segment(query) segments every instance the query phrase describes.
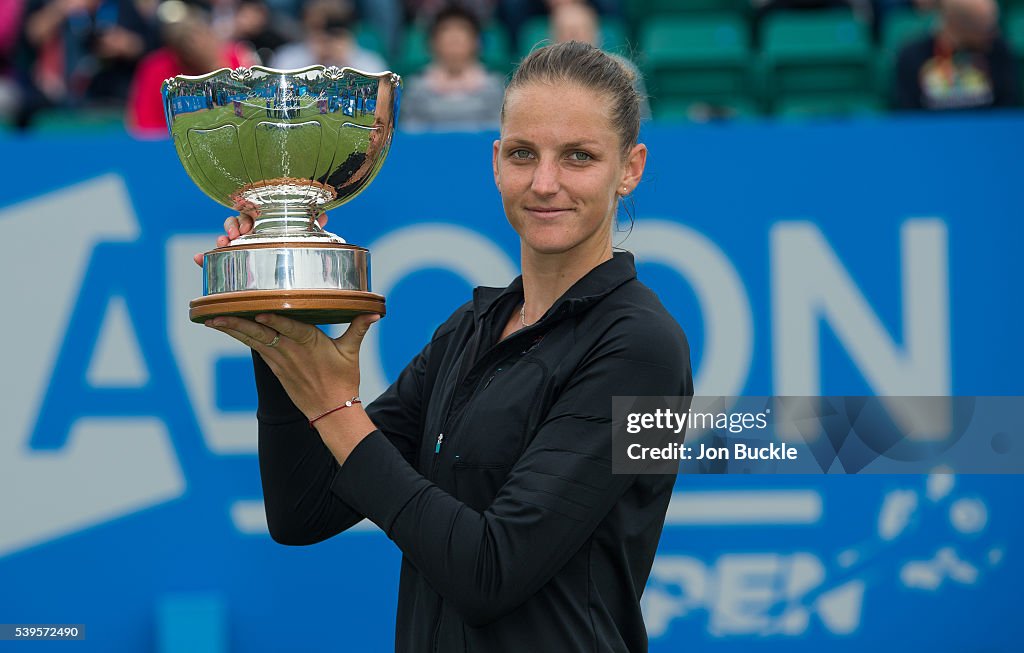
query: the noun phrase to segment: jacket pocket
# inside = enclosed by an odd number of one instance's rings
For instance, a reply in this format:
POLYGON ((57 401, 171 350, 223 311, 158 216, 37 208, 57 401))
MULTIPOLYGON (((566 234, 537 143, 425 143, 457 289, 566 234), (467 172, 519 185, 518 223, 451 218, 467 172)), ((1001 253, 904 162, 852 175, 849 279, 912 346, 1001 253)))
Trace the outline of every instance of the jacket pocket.
POLYGON ((507 479, 511 466, 507 464, 477 464, 458 461, 453 464, 455 494, 456 498, 478 512, 484 512, 492 503, 498 492, 507 479))
POLYGON ((523 359, 509 366, 499 366, 484 380, 455 422, 450 450, 468 465, 478 466, 505 465, 511 467, 521 455, 531 438, 539 416, 544 409, 542 405, 548 379, 545 366, 538 360, 523 359))

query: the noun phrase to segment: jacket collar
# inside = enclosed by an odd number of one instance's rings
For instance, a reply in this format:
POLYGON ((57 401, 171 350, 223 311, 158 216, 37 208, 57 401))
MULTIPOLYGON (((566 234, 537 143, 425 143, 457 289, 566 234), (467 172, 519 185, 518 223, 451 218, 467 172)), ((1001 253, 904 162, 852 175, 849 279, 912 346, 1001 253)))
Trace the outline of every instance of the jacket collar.
MULTIPOLYGON (((538 322, 544 321, 550 316, 564 317, 585 310, 624 283, 636 278, 634 255, 628 251, 615 251, 612 258, 595 267, 575 283, 555 302, 538 322)), ((506 288, 489 287, 481 286, 474 289, 473 302, 476 319, 480 320, 497 305, 501 304, 512 296, 517 304, 523 295, 523 286, 522 275, 518 275, 506 288)))

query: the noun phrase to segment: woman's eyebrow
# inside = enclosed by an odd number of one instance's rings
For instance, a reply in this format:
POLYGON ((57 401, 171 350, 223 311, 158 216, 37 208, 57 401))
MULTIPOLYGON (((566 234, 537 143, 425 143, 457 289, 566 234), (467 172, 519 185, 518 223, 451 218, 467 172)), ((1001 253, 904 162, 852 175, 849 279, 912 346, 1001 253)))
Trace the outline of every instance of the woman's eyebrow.
POLYGON ((503 139, 504 144, 511 145, 523 145, 532 147, 534 144, 530 141, 526 139, 515 137, 510 137, 503 139))
POLYGON ((600 144, 598 141, 590 139, 581 139, 583 140, 572 141, 564 144, 562 149, 568 149, 582 147, 588 147, 599 146, 600 144))
MULTIPOLYGON (((559 145, 559 149, 569 149, 583 147, 595 147, 601 145, 599 141, 591 139, 581 139, 564 143, 559 145)), ((535 147, 533 142, 523 138, 515 137, 509 137, 504 139, 505 145, 511 145, 535 147)))

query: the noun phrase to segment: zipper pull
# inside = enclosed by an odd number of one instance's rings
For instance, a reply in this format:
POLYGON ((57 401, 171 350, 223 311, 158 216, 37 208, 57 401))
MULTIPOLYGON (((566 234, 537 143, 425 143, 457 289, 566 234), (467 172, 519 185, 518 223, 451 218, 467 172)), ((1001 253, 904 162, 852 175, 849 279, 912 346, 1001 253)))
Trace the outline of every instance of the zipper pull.
POLYGON ((443 433, 439 433, 437 438, 435 448, 435 452, 434 450, 435 455, 439 453, 442 445, 443 437, 444 437, 443 433))
POLYGON ((486 389, 494 378, 495 378, 498 372, 502 371, 502 368, 498 367, 496 370, 486 381, 481 389, 486 389))

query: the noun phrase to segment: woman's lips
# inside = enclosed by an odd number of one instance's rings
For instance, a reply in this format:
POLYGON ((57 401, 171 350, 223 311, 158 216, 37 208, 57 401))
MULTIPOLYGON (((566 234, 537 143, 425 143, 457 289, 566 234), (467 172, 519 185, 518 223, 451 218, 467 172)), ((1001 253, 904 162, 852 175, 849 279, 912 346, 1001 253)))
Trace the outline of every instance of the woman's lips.
POLYGON ((526 211, 533 216, 542 219, 552 219, 571 212, 571 209, 563 208, 535 207, 527 207, 526 211))

